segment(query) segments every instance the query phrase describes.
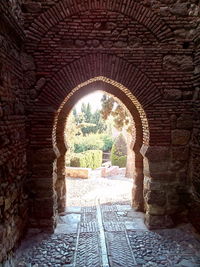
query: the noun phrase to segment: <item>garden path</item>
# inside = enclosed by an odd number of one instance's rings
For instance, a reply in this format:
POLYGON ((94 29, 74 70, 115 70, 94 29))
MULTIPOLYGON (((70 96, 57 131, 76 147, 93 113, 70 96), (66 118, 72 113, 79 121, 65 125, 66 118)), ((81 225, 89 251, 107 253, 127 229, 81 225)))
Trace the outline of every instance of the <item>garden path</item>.
POLYGON ((143 267, 150 266, 186 266, 195 267, 200 266, 200 240, 198 235, 194 233, 192 226, 189 224, 184 224, 172 229, 166 229, 151 231, 147 229, 144 223, 144 214, 140 212, 136 212, 130 205, 132 180, 121 176, 101 178, 98 172, 94 172, 92 178, 87 180, 70 178, 66 178, 67 190, 68 195, 66 211, 60 214, 59 222, 54 234, 45 233, 38 229, 31 229, 26 237, 17 253, 16 267, 42 267, 49 266, 58 267, 62 266, 69 267, 128 267, 139 266, 143 267))

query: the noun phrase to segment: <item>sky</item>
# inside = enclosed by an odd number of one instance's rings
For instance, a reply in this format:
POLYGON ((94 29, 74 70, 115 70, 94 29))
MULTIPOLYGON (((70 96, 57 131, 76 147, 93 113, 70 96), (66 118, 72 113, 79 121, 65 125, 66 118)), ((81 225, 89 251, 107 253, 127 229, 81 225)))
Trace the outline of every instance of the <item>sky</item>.
POLYGON ((93 93, 91 93, 80 99, 74 107, 76 108, 77 112, 80 112, 81 111, 81 107, 82 103, 86 103, 84 104, 90 103, 91 107, 91 108, 93 112, 96 111, 96 110, 101 108, 101 99, 104 93, 103 91, 96 91, 93 93))

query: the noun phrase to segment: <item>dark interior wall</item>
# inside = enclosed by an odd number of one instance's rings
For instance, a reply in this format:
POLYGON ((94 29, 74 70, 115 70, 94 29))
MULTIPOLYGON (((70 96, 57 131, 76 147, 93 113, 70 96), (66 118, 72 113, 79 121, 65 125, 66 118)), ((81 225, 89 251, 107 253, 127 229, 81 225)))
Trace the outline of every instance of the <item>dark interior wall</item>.
POLYGON ((10 256, 11 251, 21 236, 27 221, 27 196, 24 191, 24 184, 27 172, 26 168, 27 164, 26 159, 26 147, 27 143, 25 129, 25 107, 26 95, 23 89, 23 71, 21 63, 21 56, 22 46, 24 39, 20 9, 17 1, 1 1, 0 6, 0 262, 10 256))
POLYGON ((200 232, 200 23, 197 27, 194 39, 195 48, 194 59, 195 68, 194 71, 194 82, 193 105, 193 133, 191 145, 191 168, 192 194, 192 201, 190 217, 192 219, 193 223, 200 232))
POLYGON ((27 52, 33 56, 37 69, 30 77, 36 80, 27 89, 30 95, 30 127, 31 131, 30 150, 37 154, 49 152, 49 160, 34 160, 28 163, 34 186, 33 191, 37 192, 32 199, 38 223, 42 217, 43 222, 49 224, 49 219, 54 213, 51 207, 55 196, 49 191, 52 187, 52 174, 50 170, 52 166, 51 132, 53 120, 56 111, 65 97, 74 87, 90 78, 101 75, 117 81, 126 86, 139 100, 147 114, 150 130, 150 148, 142 152, 145 159, 144 169, 145 179, 145 197, 148 207, 148 213, 151 218, 147 220, 153 227, 171 225, 171 215, 178 218, 185 215, 190 203, 190 196, 192 180, 189 167, 191 156, 190 151, 193 123, 193 97, 194 87, 193 80, 195 68, 194 54, 195 48, 193 40, 198 26, 197 22, 200 12, 199 1, 166 1, 76 1, 25 1, 23 7, 27 40, 26 45, 27 52), (38 214, 37 209, 44 201, 39 193, 40 189, 49 193, 44 204, 47 210, 47 216, 38 214), (40 166, 36 171, 35 166, 40 166))
POLYGON ((122 83, 145 104, 144 108, 147 113, 150 127, 150 149, 143 154, 151 165, 151 169, 146 169, 145 195, 151 217, 150 224, 161 224, 165 222, 159 219, 175 212, 179 215, 190 207, 194 225, 199 223, 199 206, 196 198, 200 168, 200 120, 200 44, 199 35, 200 1, 158 0, 150 1, 142 0, 84 1, 72 0, 2 0, 0 4, 0 195, 0 262, 7 257, 21 235, 27 221, 27 196, 24 189, 28 170, 28 178, 31 225, 48 227, 56 224, 56 198, 52 176, 52 165, 55 155, 52 149, 52 128, 55 112, 65 96, 78 84, 97 75, 104 75, 122 83), (37 208, 43 206, 45 213, 37 208), (26 158, 26 146, 29 152, 26 158), (29 117, 24 116, 27 112, 29 117), (159 94, 159 99, 155 99, 159 94))

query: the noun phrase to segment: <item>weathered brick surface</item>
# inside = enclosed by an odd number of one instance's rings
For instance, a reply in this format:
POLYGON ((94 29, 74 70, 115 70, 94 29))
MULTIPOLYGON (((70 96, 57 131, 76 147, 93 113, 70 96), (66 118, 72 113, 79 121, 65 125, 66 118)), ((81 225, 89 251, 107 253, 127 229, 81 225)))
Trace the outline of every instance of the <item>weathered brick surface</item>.
POLYGON ((22 48, 23 32, 20 23, 20 9, 17 1, 3 1, 0 5, 0 92, 0 262, 10 255, 11 251, 21 236, 27 223, 27 195, 25 191, 25 180, 27 173, 26 146, 27 144, 25 124, 26 119, 25 114, 25 106, 26 94, 23 89, 23 73, 20 58, 22 48))
MULTIPOLYGON (((1 163, 3 182, 0 199, 1 211, 1 228, 11 220, 15 220, 23 203, 22 182, 26 175, 25 166, 28 161, 30 217, 31 224, 46 227, 55 227, 57 210, 62 210, 65 204, 65 189, 63 172, 65 148, 63 134, 67 114, 79 98, 95 88, 104 90, 118 97, 129 109, 135 122, 136 130, 135 162, 136 170, 133 193, 133 204, 140 209, 143 208, 147 211, 146 222, 151 227, 169 226, 178 215, 183 214, 188 207, 186 199, 199 174, 199 105, 200 99, 199 86, 200 76, 199 27, 200 1, 150 1, 110 0, 106 1, 52 0, 28 1, 7 0, 0 3, 1 19, 0 51, 2 59, 0 66, 0 85, 1 91, 0 122, 1 128, 0 137, 2 145, 1 152, 1 163), (9 202, 11 187, 18 188, 16 201, 9 202), (26 134, 28 139, 27 160, 25 155, 26 145, 26 134), (156 197, 157 192, 163 197, 160 203, 156 197), (142 194, 143 186, 144 178, 144 208, 142 194), (25 51, 22 52, 21 45, 23 39, 25 51), (41 212, 41 205, 45 205, 45 212, 41 212), (12 208, 16 211, 7 215, 12 208), (25 120, 27 125, 25 135, 25 120)), ((3 230, 5 239, 13 231, 3 230)), ((3 246, 5 252, 11 249, 13 244, 3 246)), ((17 226, 17 236, 22 231, 17 226)), ((13 223, 11 229, 15 229, 17 223, 13 223)), ((192 188, 196 197, 196 188, 192 188)))
MULTIPOLYGON (((92 90, 91 86, 82 83, 94 77, 107 77, 126 87, 137 99, 143 108, 148 122, 147 124, 139 105, 135 101, 136 109, 130 110, 136 123, 136 137, 137 145, 141 148, 143 139, 144 146, 150 145, 155 152, 153 157, 148 157, 143 150, 144 164, 144 172, 140 153, 137 147, 136 164, 135 192, 133 196, 133 203, 137 202, 135 198, 142 194, 142 187, 143 172, 149 182, 160 181, 160 189, 165 197, 165 203, 161 210, 151 199, 151 206, 148 207, 148 188, 145 188, 146 210, 151 215, 173 214, 177 212, 182 212, 181 196, 188 191, 190 184, 187 174, 189 159, 189 153, 181 158, 178 148, 188 149, 191 139, 191 123, 193 100, 193 76, 195 69, 193 58, 194 48, 193 38, 196 30, 199 11, 199 6, 197 2, 187 5, 173 1, 167 4, 160 1, 149 3, 145 1, 87 1, 83 2, 51 1, 50 5, 42 1, 38 1, 37 7, 31 7, 27 0, 24 13, 27 38, 26 49, 28 54, 32 56, 37 67, 35 73, 35 81, 27 86, 30 91, 30 139, 30 150, 37 151, 42 145, 51 149, 51 133, 54 116, 62 103, 63 110, 58 114, 53 134, 57 159, 54 165, 56 174, 56 165, 64 168, 63 157, 66 150, 63 145, 62 129, 64 129, 65 117, 75 102, 88 91, 92 90), (158 147, 163 147, 169 149, 169 156, 165 159, 161 159, 156 153, 158 147), (71 91, 71 97, 62 102, 71 91), (179 186, 183 179, 185 184, 183 188, 179 186), (43 116, 46 124, 41 124, 43 116), (76 88, 80 83, 82 88, 76 88), (176 154, 171 152, 177 149, 176 154), (37 83, 41 84, 38 89, 37 83), (32 13, 29 8, 33 8, 32 13)), ((116 88, 108 85, 104 79, 102 83, 98 83, 101 89, 112 93, 118 97, 131 109, 131 104, 116 88)), ((62 170, 54 176, 57 181, 57 193, 60 199, 64 197, 60 189, 63 178, 62 170)), ((33 176, 36 180, 38 175, 37 171, 33 169, 33 176)))
POLYGON ((199 201, 200 195, 200 156, 199 158, 200 152, 200 25, 198 25, 194 40, 195 46, 194 62, 195 66, 194 73, 194 80, 193 103, 193 129, 191 147, 191 161, 190 178, 192 183, 193 193, 193 204, 191 207, 191 211, 190 215, 194 224, 200 232, 200 217, 199 213, 200 207, 199 201))

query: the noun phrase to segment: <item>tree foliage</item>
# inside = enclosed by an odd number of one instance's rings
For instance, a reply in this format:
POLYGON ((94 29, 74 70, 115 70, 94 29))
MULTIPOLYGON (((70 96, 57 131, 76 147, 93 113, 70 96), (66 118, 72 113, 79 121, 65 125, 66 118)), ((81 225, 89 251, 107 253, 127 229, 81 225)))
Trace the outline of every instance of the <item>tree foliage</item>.
POLYGON ((101 100, 102 104, 101 115, 102 113, 102 118, 105 120, 107 120, 109 116, 113 116, 114 120, 114 127, 120 131, 122 131, 122 129, 124 129, 128 132, 131 132, 132 130, 132 119, 127 110, 123 105, 118 102, 111 96, 104 94, 101 100))
POLYGON ((102 118, 101 114, 99 110, 97 110, 93 113, 92 114, 91 106, 88 102, 87 106, 84 102, 83 104, 82 102, 81 111, 80 113, 77 113, 76 109, 73 109, 73 115, 75 119, 76 125, 77 126, 81 129, 81 133, 85 136, 92 133, 102 133, 106 130, 106 126, 103 121, 102 118))
POLYGON ((118 166, 120 167, 124 167, 126 166, 127 158, 127 145, 125 139, 121 133, 116 139, 112 147, 111 154, 111 161, 112 165, 118 166))
POLYGON ((74 146, 74 152, 77 153, 83 152, 89 150, 95 150, 110 151, 112 147, 113 141, 112 137, 106 134, 89 134, 91 135, 83 136, 79 136, 79 137, 75 139, 74 146))

